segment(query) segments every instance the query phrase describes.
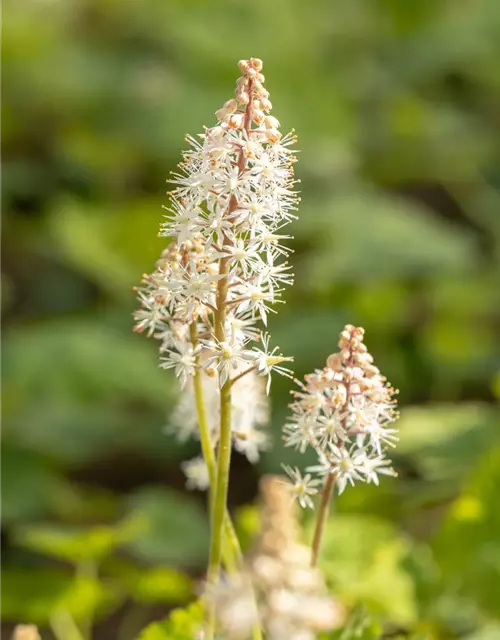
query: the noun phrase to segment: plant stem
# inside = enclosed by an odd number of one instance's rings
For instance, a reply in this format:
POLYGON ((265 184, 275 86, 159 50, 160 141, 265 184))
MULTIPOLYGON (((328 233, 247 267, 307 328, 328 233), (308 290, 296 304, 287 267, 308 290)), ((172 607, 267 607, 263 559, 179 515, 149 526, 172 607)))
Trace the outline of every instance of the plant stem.
MULTIPOLYGON (((193 379, 197 414, 202 452, 208 472, 210 485, 209 500, 209 507, 210 517, 212 520, 214 502, 213 498, 215 494, 217 473, 216 472, 216 460, 211 438, 205 409, 202 380, 202 374, 198 367, 196 368, 193 379)), ((229 514, 226 508, 224 519, 224 527, 225 543, 222 550, 224 563, 228 572, 235 573, 242 560, 242 552, 229 514)), ((198 339, 196 325, 194 322, 190 327, 190 338, 194 348, 198 343, 198 339)))
MULTIPOLYGON (((88 559, 90 560, 83 561, 76 567, 77 571, 76 579, 82 579, 97 582, 98 580, 98 566, 94 560, 88 559)), ((93 624, 93 620, 95 613, 95 609, 91 608, 85 619, 80 626, 84 640, 91 640, 93 624)))
MULTIPOLYGON (((210 497, 209 504, 211 519, 213 512, 213 497, 216 486, 216 461, 205 409, 201 371, 197 367, 193 376, 196 406, 202 451, 208 471, 210 484, 210 497)), ((223 544, 222 553, 225 566, 229 573, 235 573, 242 563, 243 555, 230 515, 226 507, 225 511, 224 526, 225 542, 228 544, 223 544)), ((258 618, 257 604, 254 598, 253 604, 256 614, 256 620, 252 629, 252 640, 262 640, 262 634, 258 618)), ((190 338, 194 348, 198 343, 198 337, 195 322, 190 327, 190 338)))
POLYGON ((320 506, 318 511, 312 547, 311 564, 312 567, 317 566, 320 548, 325 526, 328 516, 332 492, 335 483, 336 473, 330 473, 327 478, 322 493, 320 506))
POLYGON ((70 613, 64 609, 57 609, 50 615, 49 625, 54 637, 58 640, 84 640, 84 636, 79 629, 70 613))
MULTIPOLYGON (((336 473, 330 473, 325 483, 323 490, 322 497, 315 530, 312 548, 311 565, 313 567, 317 566, 319 554, 324 528, 328 515, 332 491, 335 484, 336 477, 336 473)), ((346 387, 346 395, 343 407, 343 416, 341 420, 342 426, 345 432, 347 429, 347 422, 349 405, 352 393, 352 387, 350 381, 347 381, 345 385, 346 387)), ((352 367, 354 363, 354 351, 350 342, 349 349, 350 353, 348 362, 348 366, 352 367)), ((344 445, 341 443, 339 448, 343 449, 344 445)))
MULTIPOLYGON (((229 379, 220 387, 220 431, 218 449, 217 474, 213 499, 210 555, 207 576, 208 584, 214 586, 217 582, 219 577, 222 554, 222 542, 228 490, 231 453, 231 383, 229 379)), ((219 274, 223 277, 218 281, 217 298, 217 311, 214 315, 215 329, 215 335, 218 341, 224 341, 225 327, 227 287, 227 258, 221 258, 219 266, 219 274)), ((210 602, 207 613, 207 640, 212 640, 215 632, 215 608, 210 602)))
POLYGON ((213 502, 212 521, 212 535, 208 573, 208 582, 213 585, 217 583, 219 576, 222 553, 222 547, 223 531, 229 481, 229 475, 231 452, 231 400, 230 385, 226 382, 221 388, 221 416, 216 489, 213 502))
POLYGON ((231 386, 232 386, 239 380, 243 377, 257 369, 257 365, 253 365, 231 379, 231 386))

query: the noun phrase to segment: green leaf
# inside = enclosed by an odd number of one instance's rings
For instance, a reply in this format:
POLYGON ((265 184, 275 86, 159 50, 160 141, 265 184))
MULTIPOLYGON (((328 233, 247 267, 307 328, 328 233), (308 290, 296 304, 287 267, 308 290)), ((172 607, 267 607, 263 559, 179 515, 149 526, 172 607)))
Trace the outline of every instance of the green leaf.
POLYGON ((128 500, 129 514, 133 517, 140 517, 145 524, 146 528, 139 538, 129 545, 130 550, 139 557, 150 562, 172 564, 176 566, 189 566, 196 567, 205 562, 209 543, 209 529, 206 513, 193 498, 162 487, 147 487, 137 491, 128 500))
POLYGON ((132 322, 120 332, 109 327, 108 323, 79 320, 71 323, 56 321, 11 331, 3 354, 6 379, 7 410, 14 410, 29 399, 28 394, 39 400, 43 400, 44 395, 57 395, 63 398, 78 397, 87 401, 110 400, 118 394, 126 394, 133 398, 158 403, 170 398, 171 378, 156 367, 155 350, 152 343, 131 334, 132 322), (52 361, 58 365, 47 369, 47 364, 52 361))
POLYGON ((405 567, 405 562, 412 550, 410 540, 402 535, 391 525, 374 517, 334 514, 328 519, 320 559, 320 564, 335 592, 345 603, 353 605, 363 603, 375 614, 382 616, 396 624, 409 625, 417 620, 417 606, 415 588, 411 575, 405 567))
POLYGON ((161 206, 159 201, 147 201, 134 207, 122 208, 116 212, 87 210, 84 205, 75 201, 63 201, 56 206, 57 214, 50 219, 50 226, 53 237, 63 256, 68 262, 105 289, 114 298, 129 297, 132 286, 140 280, 140 271, 145 257, 137 254, 137 248, 148 247, 152 267, 158 255, 166 243, 155 238, 156 231, 161 215, 161 206))
POLYGON ((464 640, 497 640, 500 636, 500 623, 493 621, 487 621, 481 628, 474 632, 464 637, 464 640))
POLYGON ((135 598, 140 602, 151 603, 159 602, 174 603, 186 601, 193 594, 193 588, 191 580, 184 574, 169 567, 157 567, 142 571, 134 591, 135 598))
POLYGON ((320 636, 321 640, 378 640, 382 635, 382 628, 379 622, 374 619, 369 613, 364 606, 358 605, 351 611, 347 620, 342 628, 320 636))
POLYGON ((158 369, 154 344, 129 332, 123 334, 102 324, 78 321, 71 323, 56 322, 11 332, 3 353, 4 370, 6 381, 4 387, 4 436, 19 446, 40 451, 65 462, 78 463, 105 456, 118 447, 136 452, 147 452, 164 460, 179 454, 179 445, 162 432, 166 419, 166 413, 176 392, 171 376, 158 369), (47 368, 48 362, 57 362, 57 366, 47 368))
POLYGON ((481 455, 492 443, 499 442, 500 433, 497 427, 498 419, 496 411, 487 405, 455 404, 405 408, 398 423, 400 431, 400 440, 397 451, 399 455, 408 454, 414 457, 419 468, 425 478, 434 482, 447 479, 459 480, 475 463, 481 455))
POLYGON ((115 526, 100 525, 87 528, 81 528, 58 525, 36 525, 19 529, 16 533, 16 540, 18 544, 34 551, 66 561, 76 565, 90 561, 98 562, 112 553, 115 549, 128 543, 140 535, 145 525, 137 518, 130 518, 115 526))
POLYGON ((193 640, 201 627, 203 619, 203 609, 201 603, 197 602, 184 609, 177 609, 171 612, 170 616, 165 621, 152 623, 142 631, 137 640, 193 640))
POLYGON ((59 498, 66 494, 67 485, 56 471, 39 456, 32 452, 20 450, 5 444, 2 449, 2 499, 1 503, 2 521, 5 525, 43 517, 52 511, 59 498))
POLYGON ((194 585, 192 580, 184 573, 169 566, 156 566, 152 567, 136 564, 122 558, 112 557, 103 566, 103 573, 117 580, 120 584, 135 601, 143 603, 158 603, 181 604, 191 599, 194 592, 194 585))
POLYGON ((394 197, 390 198, 365 189, 358 192, 337 195, 310 212, 303 210, 296 227, 301 235, 314 238, 315 250, 305 257, 298 268, 302 280, 318 289, 331 286, 331 282, 364 278, 374 279, 392 277, 396 271, 400 277, 405 276, 451 272, 456 273, 464 272, 473 255, 470 238, 458 232, 455 228, 440 221, 424 208, 394 197))
POLYGON ((259 532, 261 527, 261 519, 259 509, 254 505, 245 505, 237 509, 235 516, 235 524, 236 532, 242 548, 244 551, 249 548, 255 539, 259 532))
POLYGON ((500 493, 500 447, 497 446, 484 455, 463 492, 451 506, 444 522, 433 543, 436 557, 444 576, 454 587, 459 594, 471 599, 487 614, 496 618, 500 618, 500 605, 497 595, 500 590, 500 548, 498 542, 500 527, 500 505, 498 497, 500 493))
POLYGON ((40 625, 47 625, 54 611, 63 610, 68 611, 76 621, 84 620, 96 610, 102 614, 117 601, 118 595, 109 588, 103 585, 96 580, 84 577, 75 577, 61 570, 51 569, 4 569, 2 573, 2 617, 6 620, 17 621, 21 620, 40 625))

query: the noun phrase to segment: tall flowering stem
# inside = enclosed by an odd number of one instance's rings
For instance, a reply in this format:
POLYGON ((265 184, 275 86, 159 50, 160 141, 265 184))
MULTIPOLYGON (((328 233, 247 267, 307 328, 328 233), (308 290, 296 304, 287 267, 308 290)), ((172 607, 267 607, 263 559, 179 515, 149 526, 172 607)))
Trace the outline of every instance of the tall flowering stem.
POLYGON ((318 493, 318 486, 323 485, 322 494, 314 536, 311 561, 313 567, 317 562, 331 497, 334 487, 342 494, 348 484, 353 485, 358 482, 379 484, 379 475, 396 475, 386 454, 386 448, 395 446, 398 439, 396 429, 388 426, 397 419, 395 395, 397 391, 392 388, 376 366, 364 343, 364 329, 346 325, 340 336, 338 352, 329 356, 325 368, 305 376, 305 383, 299 383, 301 391, 294 393, 295 399, 291 405, 292 417, 284 428, 284 439, 287 446, 292 446, 302 452, 312 446, 318 457, 318 464, 307 468, 307 474, 303 477, 298 469, 285 468, 292 481, 295 495, 302 506, 313 507, 312 496, 318 493))
MULTIPOLYGON (((231 456, 231 379, 227 378, 220 386, 220 429, 215 493, 212 508, 212 531, 208 573, 208 581, 213 584, 217 581, 221 564, 223 532, 229 482, 229 475, 231 456)), ((223 255, 219 262, 219 279, 217 289, 215 320, 215 336, 219 343, 227 342, 225 332, 228 288, 228 255, 223 255)), ((243 132, 248 136, 251 124, 251 112, 253 101, 249 99, 244 111, 243 132)), ((231 222, 231 217, 238 206, 238 202, 233 192, 230 198, 225 218, 231 222)), ((245 155, 242 146, 238 153, 237 169, 239 177, 245 170, 245 155)), ((231 251, 233 244, 232 236, 224 232, 223 237, 223 247, 227 247, 231 251)), ((253 80, 249 77, 247 85, 248 96, 252 95, 253 80)))
MULTIPOLYGON (((203 489, 214 486, 211 502, 211 548, 207 574, 209 586, 218 581, 224 546, 232 547, 232 532, 226 506, 232 445, 254 463, 268 441, 261 427, 267 420, 267 404, 264 391, 269 392, 272 373, 292 375, 283 363, 290 360, 270 345, 270 334, 261 330, 276 302, 281 302, 283 287, 294 281, 286 258, 289 252, 284 242, 291 237, 283 233, 283 227, 295 218, 297 198, 294 188, 293 166, 295 157, 290 147, 295 141, 294 133, 281 136, 278 120, 270 114, 272 107, 262 73, 262 60, 252 58, 238 63, 241 74, 236 86, 236 97, 226 102, 216 114, 218 123, 196 138, 188 136, 189 148, 171 182, 177 186, 171 193, 168 214, 161 233, 172 240, 161 256, 153 273, 145 276, 139 292, 140 308, 136 313, 136 331, 147 333, 160 341, 160 366, 174 371, 180 382, 182 392, 174 421, 180 438, 193 436, 201 439, 203 457, 182 464, 190 487, 203 489), (216 447, 218 454, 214 478, 213 452, 216 447)), ((207 639, 214 635, 213 614, 209 607, 207 639)))

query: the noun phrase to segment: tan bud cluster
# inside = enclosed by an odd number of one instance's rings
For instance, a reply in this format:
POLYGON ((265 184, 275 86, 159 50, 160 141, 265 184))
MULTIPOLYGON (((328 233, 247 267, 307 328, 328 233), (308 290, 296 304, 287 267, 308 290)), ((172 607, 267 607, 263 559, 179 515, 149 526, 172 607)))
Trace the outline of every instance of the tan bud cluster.
POLYGON ((384 395, 390 396, 398 392, 391 387, 386 385, 386 378, 382 376, 378 367, 373 364, 374 360, 363 341, 365 332, 363 328, 346 325, 341 333, 338 345, 340 352, 328 356, 326 376, 329 370, 337 373, 342 371, 343 377, 345 381, 357 382, 363 392, 371 389, 376 389, 380 392, 384 389, 384 395))
POLYGON ((36 626, 34 625, 17 625, 14 630, 12 640, 41 640, 41 637, 36 626))
POLYGON ((236 84, 236 99, 229 100, 216 113, 218 120, 229 128, 235 130, 240 130, 245 127, 250 128, 253 123, 256 127, 255 134, 260 135, 262 140, 273 144, 279 142, 281 138, 279 130, 280 122, 268 113, 272 110, 272 104, 269 98, 269 92, 264 88, 265 76, 261 73, 263 66, 262 60, 254 57, 247 60, 240 60, 238 64, 241 75, 236 84))
POLYGON ((364 341, 364 329, 360 327, 355 327, 352 325, 346 325, 341 333, 338 345, 340 351, 332 354, 327 358, 326 367, 323 373, 324 376, 331 377, 331 372, 336 373, 342 372, 343 376, 345 380, 352 380, 358 378, 363 377, 366 383, 366 378, 371 379, 376 377, 381 381, 386 379, 380 376, 380 371, 373 363, 373 358, 368 351, 364 341))

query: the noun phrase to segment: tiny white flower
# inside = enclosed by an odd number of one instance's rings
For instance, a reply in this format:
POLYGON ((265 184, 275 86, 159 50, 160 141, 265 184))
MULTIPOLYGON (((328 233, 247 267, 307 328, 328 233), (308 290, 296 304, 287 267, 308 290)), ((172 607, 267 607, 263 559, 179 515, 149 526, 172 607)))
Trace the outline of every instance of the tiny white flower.
POLYGON ((246 456, 246 457, 250 463, 255 464, 260 460, 260 452, 269 449, 270 443, 269 435, 264 431, 254 427, 246 432, 241 431, 237 432, 233 429, 233 442, 236 450, 246 456))
POLYGON ((203 457, 198 457, 181 463, 181 467, 187 477, 186 486, 189 489, 194 489, 205 490, 209 488, 210 483, 208 470, 203 457))
POLYGON ((326 447, 330 444, 336 444, 345 441, 348 437, 338 414, 334 412, 329 412, 325 415, 322 415, 317 418, 316 428, 317 428, 318 439, 321 444, 326 447))
POLYGON ((208 368, 212 366, 216 368, 219 374, 220 384, 223 386, 230 376, 233 375, 240 364, 248 359, 248 351, 245 350, 236 342, 212 340, 204 343, 211 353, 206 362, 204 367, 208 368))
POLYGON ((323 484, 321 480, 314 478, 307 472, 303 477, 297 467, 293 468, 287 465, 283 465, 284 470, 291 480, 291 488, 293 496, 299 503, 302 508, 313 508, 313 503, 311 497, 318 493, 317 486, 323 484))
POLYGON ((177 351, 172 350, 168 350, 166 356, 161 359, 160 367, 167 369, 173 368, 175 374, 179 379, 182 388, 186 384, 188 377, 193 376, 196 368, 196 356, 200 349, 198 346, 195 350, 188 344, 179 343, 176 346, 177 351))
POLYGON ((390 460, 385 459, 382 455, 375 457, 366 457, 362 469, 368 483, 373 483, 378 486, 379 480, 378 476, 379 474, 388 476, 397 477, 397 474, 392 467, 390 460))
POLYGON ((311 422, 310 417, 306 414, 297 414, 292 417, 291 421, 284 426, 283 433, 283 439, 285 443, 285 446, 290 446, 303 453, 305 452, 311 441, 312 436, 310 431, 314 428, 315 422, 314 418, 311 422))
POLYGON ((375 420, 374 420, 363 427, 357 437, 357 444, 361 447, 367 439, 371 447, 376 451, 379 456, 382 455, 382 446, 385 445, 394 447, 399 440, 396 429, 387 428, 375 420))
POLYGON ((275 347, 269 352, 269 342, 270 338, 269 334, 264 334, 262 338, 263 349, 254 348, 252 356, 255 360, 258 373, 267 376, 266 392, 269 393, 271 381, 271 374, 274 370, 281 375, 291 378, 293 374, 288 368, 280 366, 282 362, 289 362, 293 361, 293 357, 286 357, 281 354, 276 353, 280 347, 275 347))

